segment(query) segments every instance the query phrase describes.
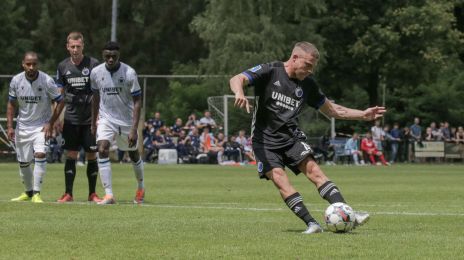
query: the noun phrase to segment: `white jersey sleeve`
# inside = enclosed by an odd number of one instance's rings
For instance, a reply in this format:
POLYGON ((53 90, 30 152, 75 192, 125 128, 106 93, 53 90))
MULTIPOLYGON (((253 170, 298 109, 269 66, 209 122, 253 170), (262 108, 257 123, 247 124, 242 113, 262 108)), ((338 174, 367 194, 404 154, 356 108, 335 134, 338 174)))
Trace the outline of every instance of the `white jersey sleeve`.
POLYGON ((138 80, 137 74, 134 69, 129 69, 127 73, 128 74, 127 77, 129 79, 131 86, 131 95, 134 96, 140 96, 141 94, 141 89, 138 80))
POLYGON ((17 80, 18 76, 15 76, 10 83, 9 90, 9 100, 16 100, 17 98, 17 91, 16 93, 17 87, 17 80))
POLYGON ((55 101, 56 102, 61 101, 63 98, 59 89, 55 82, 52 78, 48 76, 46 79, 47 92, 51 100, 55 101))

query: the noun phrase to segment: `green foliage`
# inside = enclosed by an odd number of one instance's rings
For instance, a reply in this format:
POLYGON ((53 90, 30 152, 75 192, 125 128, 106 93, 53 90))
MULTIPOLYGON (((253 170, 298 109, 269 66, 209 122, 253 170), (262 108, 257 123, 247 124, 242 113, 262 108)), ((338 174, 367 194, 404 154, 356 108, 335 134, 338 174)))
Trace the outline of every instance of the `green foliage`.
MULTIPOLYGON (((423 116, 425 121, 442 120, 458 123, 462 121, 459 95, 462 95, 461 74, 464 58, 463 38, 464 24, 464 0, 408 0, 404 1, 358 0, 321 0, 313 1, 295 0, 290 3, 276 0, 227 1, 213 0, 174 1, 162 0, 144 0, 140 1, 120 0, 117 36, 122 47, 121 60, 134 67, 139 74, 168 74, 221 75, 217 78, 168 80, 164 79, 148 80, 146 114, 160 110, 167 121, 179 117, 185 119, 190 112, 201 112, 207 108, 206 97, 230 94, 228 78, 259 63, 287 59, 294 43, 300 41, 310 41, 318 46, 322 55, 316 76, 326 94, 340 104, 361 109, 369 105, 379 105, 382 101, 382 86, 386 87, 386 104, 389 110, 386 120, 410 123, 413 116, 423 116), (438 104, 446 100, 447 110, 438 104)), ((0 42, 2 66, 1 74, 14 74, 19 72, 22 55, 28 49, 39 53, 42 70, 53 74, 58 63, 68 55, 65 46, 66 35, 71 31, 82 31, 85 37, 85 53, 100 59, 101 46, 110 38, 111 0, 30 1, 6 0, 0 2, 0 42)), ((365 127, 365 123, 338 122, 340 130, 365 127)), ((242 129, 248 122, 239 112, 231 118, 242 129)), ((4 97, 0 103, 0 112, 4 114, 4 97)), ((8 85, 1 81, 2 93, 8 85)), ((254 90, 248 87, 247 94, 252 95, 254 90)))

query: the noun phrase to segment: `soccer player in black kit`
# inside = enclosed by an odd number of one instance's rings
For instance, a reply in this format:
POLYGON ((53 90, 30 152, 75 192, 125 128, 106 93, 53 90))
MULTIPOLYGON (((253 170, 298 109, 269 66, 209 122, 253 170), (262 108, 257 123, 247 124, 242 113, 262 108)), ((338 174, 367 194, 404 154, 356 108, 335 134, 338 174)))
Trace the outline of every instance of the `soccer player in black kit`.
MULTIPOLYGON (((308 226, 304 234, 321 233, 323 229, 311 215, 304 204, 301 196, 291 184, 284 170, 286 166, 296 174, 303 172, 310 181, 315 184, 321 196, 331 204, 345 201, 338 187, 326 177, 315 161, 311 147, 306 142, 306 136, 298 127, 298 117, 305 103, 327 115, 339 119, 370 121, 382 117, 386 111, 384 107, 372 107, 363 111, 344 107, 328 100, 314 80, 312 75, 319 59, 319 52, 313 44, 306 42, 299 42, 294 46, 291 56, 288 61, 284 62, 279 61, 258 65, 231 78, 230 83, 231 90, 235 93, 235 105, 246 109, 249 113, 249 104, 244 95, 243 88, 248 85, 254 86, 255 96, 255 104, 252 125, 252 134, 253 150, 255 154, 260 178, 271 180, 277 188, 286 204, 308 226)), ((364 224, 369 218, 369 214, 356 212, 355 226, 364 224)))
POLYGON ((96 139, 91 133, 91 108, 92 92, 89 78, 91 70, 99 64, 97 59, 83 55, 84 43, 84 36, 79 32, 71 32, 67 38, 67 43, 66 47, 71 56, 61 62, 58 66, 56 83, 61 88, 65 98, 66 108, 64 118, 64 123, 62 133, 64 142, 63 147, 66 151, 66 159, 64 171, 65 177, 65 192, 58 202, 73 202, 73 185, 76 173, 76 161, 78 157, 78 153, 81 147, 85 150, 87 162, 87 173, 89 189, 88 201, 97 202, 101 200, 98 196, 95 191, 98 174, 98 166, 96 158, 96 139))

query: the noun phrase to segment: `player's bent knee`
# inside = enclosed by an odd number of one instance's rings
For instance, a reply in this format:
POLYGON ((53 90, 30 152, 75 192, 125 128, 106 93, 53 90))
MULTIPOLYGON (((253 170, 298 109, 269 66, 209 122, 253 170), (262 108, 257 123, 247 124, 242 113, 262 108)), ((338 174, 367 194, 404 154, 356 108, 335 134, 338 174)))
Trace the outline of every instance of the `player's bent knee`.
POLYGON ((66 153, 67 160, 68 159, 78 160, 77 159, 78 155, 78 151, 72 151, 68 150, 66 153))
POLYGON ((92 153, 86 153, 86 159, 89 160, 95 160, 97 156, 95 152, 90 152, 92 153))

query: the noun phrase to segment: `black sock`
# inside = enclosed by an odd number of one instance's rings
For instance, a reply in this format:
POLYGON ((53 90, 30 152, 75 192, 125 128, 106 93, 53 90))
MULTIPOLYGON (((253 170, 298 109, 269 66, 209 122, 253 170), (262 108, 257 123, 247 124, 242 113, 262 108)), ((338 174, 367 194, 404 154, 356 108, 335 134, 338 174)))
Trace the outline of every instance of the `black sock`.
POLYGON ((40 194, 40 191, 33 190, 33 192, 32 190, 33 195, 38 194, 40 194))
POLYGON ((76 173, 76 160, 72 159, 66 159, 65 164, 65 170, 64 168, 65 174, 65 184, 66 190, 65 192, 72 196, 73 189, 73 185, 76 173))
POLYGON ((89 195, 93 193, 95 193, 96 186, 98 174, 98 167, 97 160, 88 160, 87 165, 87 173, 89 189, 89 195))
POLYGON ((31 190, 29 191, 25 191, 25 193, 29 196, 27 197, 32 197, 33 195, 33 191, 31 190))
POLYGON ((310 222, 317 222, 310 214, 308 210, 304 204, 301 195, 297 192, 288 197, 284 200, 287 205, 292 211, 296 215, 306 223, 307 226, 310 222))
POLYGON ((333 182, 329 181, 325 183, 320 187, 318 189, 320 196, 326 200, 331 204, 339 202, 345 203, 345 201, 338 188, 333 182))

